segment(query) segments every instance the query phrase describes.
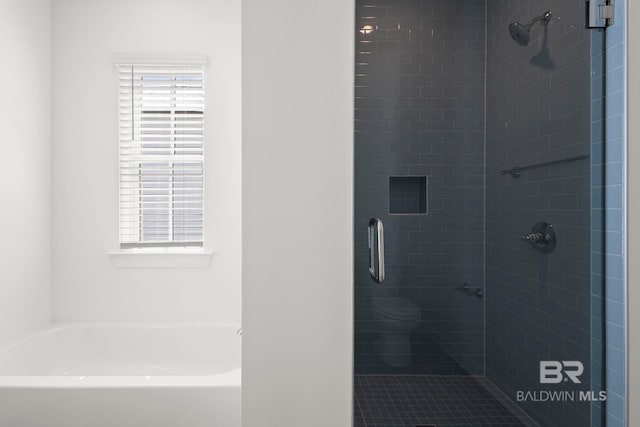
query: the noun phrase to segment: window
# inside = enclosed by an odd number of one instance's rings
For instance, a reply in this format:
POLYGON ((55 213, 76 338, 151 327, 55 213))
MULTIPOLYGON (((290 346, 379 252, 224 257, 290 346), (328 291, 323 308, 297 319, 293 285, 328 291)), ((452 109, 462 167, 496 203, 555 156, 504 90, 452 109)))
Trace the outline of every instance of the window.
POLYGON ((203 246, 204 176, 203 136, 204 132, 204 71, 202 65, 146 65, 122 64, 117 66, 119 87, 119 231, 121 248, 203 246))

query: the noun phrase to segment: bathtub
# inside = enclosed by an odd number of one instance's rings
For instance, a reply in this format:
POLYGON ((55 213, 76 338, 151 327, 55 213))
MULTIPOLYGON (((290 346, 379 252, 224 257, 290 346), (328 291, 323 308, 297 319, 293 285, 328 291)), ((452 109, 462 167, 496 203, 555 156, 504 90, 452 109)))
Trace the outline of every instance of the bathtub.
POLYGON ((0 427, 240 427, 241 374, 240 370, 241 340, 238 325, 196 324, 75 324, 59 324, 20 339, 0 349, 0 427))

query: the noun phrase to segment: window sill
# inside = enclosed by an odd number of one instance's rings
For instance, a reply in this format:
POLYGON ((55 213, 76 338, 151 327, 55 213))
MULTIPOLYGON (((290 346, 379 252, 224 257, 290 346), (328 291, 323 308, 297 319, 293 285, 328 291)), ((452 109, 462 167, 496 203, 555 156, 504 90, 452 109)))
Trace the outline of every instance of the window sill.
POLYGON ((204 249, 195 249, 162 248, 158 249, 137 249, 113 251, 108 252, 107 254, 111 260, 112 266, 116 268, 140 268, 169 269, 208 268, 215 252, 204 249))

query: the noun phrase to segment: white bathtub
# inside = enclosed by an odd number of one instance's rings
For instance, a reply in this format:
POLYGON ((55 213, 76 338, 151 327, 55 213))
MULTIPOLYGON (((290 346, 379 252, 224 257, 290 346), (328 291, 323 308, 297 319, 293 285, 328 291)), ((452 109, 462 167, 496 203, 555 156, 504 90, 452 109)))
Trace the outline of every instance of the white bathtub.
POLYGON ((191 324, 59 324, 14 342, 0 349, 0 427, 240 427, 241 371, 241 340, 237 325, 191 324))

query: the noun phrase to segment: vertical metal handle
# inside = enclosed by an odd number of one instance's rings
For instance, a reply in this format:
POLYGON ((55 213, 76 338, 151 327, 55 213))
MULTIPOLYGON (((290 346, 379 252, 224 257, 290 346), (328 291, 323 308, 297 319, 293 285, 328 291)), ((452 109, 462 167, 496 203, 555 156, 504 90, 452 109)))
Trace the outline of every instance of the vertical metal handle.
POLYGON ((369 262, 369 272, 374 281, 378 283, 382 283, 385 277, 384 256, 384 229, 382 221, 380 218, 371 218, 368 227, 369 262))

